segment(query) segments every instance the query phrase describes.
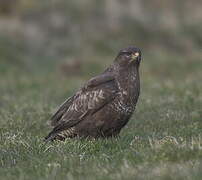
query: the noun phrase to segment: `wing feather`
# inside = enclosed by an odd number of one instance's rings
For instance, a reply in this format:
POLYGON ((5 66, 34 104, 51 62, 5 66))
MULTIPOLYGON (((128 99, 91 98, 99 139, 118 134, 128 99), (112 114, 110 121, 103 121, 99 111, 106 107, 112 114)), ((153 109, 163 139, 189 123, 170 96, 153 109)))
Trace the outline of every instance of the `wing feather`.
POLYGON ((69 98, 63 103, 61 105, 51 118, 51 124, 52 126, 56 126, 58 122, 69 107, 71 104, 74 98, 74 96, 73 96, 69 98))
POLYGON ((93 78, 93 82, 97 82, 93 85, 92 81, 87 83, 91 85, 90 86, 86 86, 80 90, 73 96, 66 100, 60 107, 57 112, 53 115, 51 119, 52 121, 51 125, 55 126, 53 130, 47 137, 48 139, 53 135, 55 135, 60 132, 74 126, 84 119, 88 115, 92 115, 98 111, 104 106, 110 102, 117 96, 118 88, 115 79, 107 77, 101 76, 101 79, 99 84, 99 79, 93 78))

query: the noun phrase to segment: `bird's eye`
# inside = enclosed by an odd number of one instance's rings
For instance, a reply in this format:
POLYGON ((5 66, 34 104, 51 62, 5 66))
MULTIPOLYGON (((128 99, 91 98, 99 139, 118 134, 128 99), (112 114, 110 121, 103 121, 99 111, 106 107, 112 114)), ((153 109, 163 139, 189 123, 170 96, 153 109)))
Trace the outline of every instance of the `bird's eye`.
POLYGON ((129 58, 131 55, 131 53, 129 52, 122 52, 121 54, 126 57, 129 58))
POLYGON ((127 58, 131 57, 131 53, 127 53, 129 52, 125 53, 125 55, 127 58))

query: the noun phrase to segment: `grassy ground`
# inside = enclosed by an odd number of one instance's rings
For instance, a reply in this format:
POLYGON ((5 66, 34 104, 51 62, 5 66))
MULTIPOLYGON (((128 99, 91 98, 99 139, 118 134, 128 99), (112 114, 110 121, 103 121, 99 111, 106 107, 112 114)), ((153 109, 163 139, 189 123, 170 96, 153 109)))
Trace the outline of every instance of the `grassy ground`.
MULTIPOLYGON (((49 132, 50 128, 47 124, 47 121, 55 109, 64 99, 70 95, 87 79, 91 76, 99 72, 103 67, 102 61, 98 61, 97 69, 87 72, 89 63, 86 63, 83 74, 78 76, 66 77, 60 73, 57 67, 58 64, 48 67, 43 62, 44 71, 38 70, 39 66, 30 72, 30 67, 22 64, 18 65, 2 61, 0 71, 0 179, 5 180, 20 179, 47 180, 56 179, 80 179, 84 180, 93 179, 121 179, 185 179, 193 180, 202 178, 202 90, 202 85, 201 81, 202 73, 202 61, 196 58, 172 56, 169 54, 153 55, 148 53, 144 57, 141 67, 141 96, 135 113, 129 123, 122 131, 119 139, 97 140, 98 141, 72 139, 62 143, 57 142, 44 145, 42 141, 44 136, 49 132)), ((111 61, 112 57, 109 57, 107 60, 111 61)))

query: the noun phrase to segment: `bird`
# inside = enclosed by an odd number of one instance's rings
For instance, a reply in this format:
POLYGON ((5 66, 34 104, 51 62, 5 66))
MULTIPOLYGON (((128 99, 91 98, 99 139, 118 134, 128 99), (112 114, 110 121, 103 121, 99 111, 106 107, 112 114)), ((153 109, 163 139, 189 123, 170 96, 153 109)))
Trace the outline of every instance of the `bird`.
POLYGON ((62 141, 66 139, 78 137, 81 138, 91 138, 95 139, 100 138, 109 138, 118 137, 121 130, 128 122, 134 112, 140 93, 140 81, 139 68, 141 60, 141 50, 134 46, 129 46, 128 48, 121 49, 111 65, 102 73, 90 79, 76 92, 62 104, 51 118, 51 124, 53 127, 52 131, 45 138, 46 142, 55 140, 62 141))

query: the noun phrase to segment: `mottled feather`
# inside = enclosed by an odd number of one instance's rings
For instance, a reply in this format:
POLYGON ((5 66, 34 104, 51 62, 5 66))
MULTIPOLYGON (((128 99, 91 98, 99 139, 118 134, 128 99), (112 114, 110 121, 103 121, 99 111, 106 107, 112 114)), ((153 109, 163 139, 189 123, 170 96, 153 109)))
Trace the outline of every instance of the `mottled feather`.
POLYGON ((81 90, 80 90, 74 95, 66 100, 52 117, 51 119, 52 121, 51 123, 54 127, 53 131, 45 138, 49 140, 53 138, 54 139, 57 134, 68 129, 77 124, 81 121, 88 115, 92 115, 115 98, 118 91, 118 88, 114 78, 109 74, 104 74, 106 75, 99 76, 92 79, 87 82, 81 90))

